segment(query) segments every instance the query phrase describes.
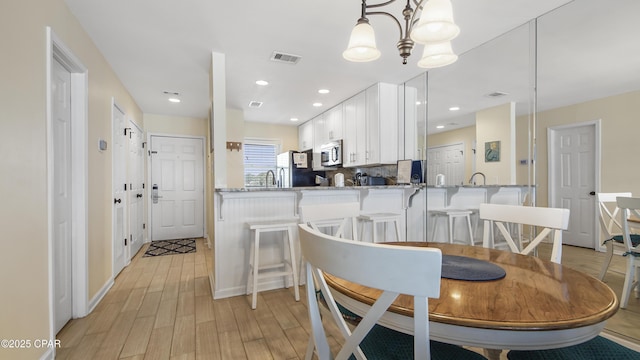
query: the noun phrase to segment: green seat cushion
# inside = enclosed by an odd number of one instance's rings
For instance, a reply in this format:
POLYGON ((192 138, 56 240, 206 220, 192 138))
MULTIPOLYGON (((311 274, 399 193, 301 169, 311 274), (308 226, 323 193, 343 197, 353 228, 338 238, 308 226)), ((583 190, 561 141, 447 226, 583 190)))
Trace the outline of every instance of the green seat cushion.
MULTIPOLYGON (((376 324, 367 335, 360 345, 361 348, 368 360, 378 359, 393 360, 405 360, 414 358, 414 337, 376 324)), ((486 360, 486 358, 477 353, 458 346, 434 341, 430 341, 431 357, 432 360, 466 360, 481 359, 486 360)), ((352 354, 350 360, 356 359, 352 354)))
MULTIPOLYGON (((634 247, 638 246, 639 243, 640 245, 640 234, 630 234, 632 245, 634 247)), ((612 240, 618 243, 622 244, 623 242, 623 236, 621 235, 616 235, 606 241, 612 240)))
POLYGON ((507 355, 508 360, 604 360, 625 360, 640 359, 640 353, 623 346, 600 336, 598 336, 593 339, 581 344, 563 348, 556 349, 529 351, 520 351, 512 350, 507 355))

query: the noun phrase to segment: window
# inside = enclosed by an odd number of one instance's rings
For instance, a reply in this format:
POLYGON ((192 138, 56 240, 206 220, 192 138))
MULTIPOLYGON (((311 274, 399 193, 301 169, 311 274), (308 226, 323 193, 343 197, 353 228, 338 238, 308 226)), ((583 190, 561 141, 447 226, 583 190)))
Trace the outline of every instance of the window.
MULTIPOLYGON (((278 141, 268 140, 259 140, 245 139, 244 150, 244 187, 263 187, 267 186, 266 181, 266 176, 269 170, 276 171, 276 157, 280 149, 280 145, 278 141)), ((270 183, 272 178, 269 178, 270 183)))

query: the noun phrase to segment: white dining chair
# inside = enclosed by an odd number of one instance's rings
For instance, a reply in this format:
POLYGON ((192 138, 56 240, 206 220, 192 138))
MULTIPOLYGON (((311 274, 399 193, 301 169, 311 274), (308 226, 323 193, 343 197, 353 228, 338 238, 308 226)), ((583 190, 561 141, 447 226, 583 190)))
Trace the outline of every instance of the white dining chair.
POLYGON ((357 202, 351 202, 347 203, 334 203, 318 204, 300 205, 300 223, 307 224, 316 230, 327 233, 334 236, 354 240, 358 240, 357 222, 360 215, 360 204, 357 202))
POLYGON ((640 279, 639 263, 636 261, 640 254, 639 244, 632 242, 629 217, 631 216, 640 217, 640 198, 628 197, 617 197, 617 206, 622 212, 621 216, 622 228, 623 242, 625 250, 624 255, 627 259, 627 263, 622 294, 620 301, 620 308, 627 308, 630 293, 636 287, 636 297, 638 297, 638 279, 640 279))
MULTIPOLYGON (((523 201, 522 190, 520 187, 500 187, 497 192, 491 195, 488 202, 492 204, 517 205, 523 205, 523 201)), ((522 235, 522 225, 509 223, 507 227, 511 234, 515 233, 516 239, 518 243, 520 249, 522 249, 523 240, 522 235)))
POLYGON ((569 209, 559 208, 519 206, 515 205, 487 204, 480 204, 479 213, 480 219, 484 221, 483 246, 489 248, 495 248, 494 237, 492 231, 495 226, 504 238, 511 251, 525 255, 531 254, 547 236, 551 236, 552 240, 552 246, 551 261, 560 264, 562 253, 562 230, 566 230, 568 226, 570 212, 569 209), (541 228, 536 236, 524 249, 520 249, 512 237, 506 226, 507 223, 511 223, 532 226, 541 228))
POLYGON ((617 205, 617 197, 632 197, 632 192, 619 192, 617 193, 597 193, 596 197, 598 204, 598 212, 601 231, 605 235, 602 242, 607 249, 598 278, 603 281, 612 259, 615 249, 624 252, 625 248, 623 242, 622 227, 620 215, 621 213, 620 209, 617 205))
POLYGON ((439 249, 389 245, 350 241, 321 233, 304 224, 299 224, 301 251, 307 262, 307 284, 314 284, 314 279, 334 321, 345 339, 339 351, 334 357, 329 346, 320 311, 320 306, 315 289, 308 285, 306 291, 312 332, 305 359, 312 359, 315 350, 318 359, 323 360, 336 359, 348 359, 352 354, 358 359, 387 359, 394 358, 409 359, 485 359, 481 355, 458 346, 429 341, 428 298, 438 298, 440 293, 440 279, 442 263, 442 255, 439 249), (384 291, 366 313, 358 314, 363 317, 353 331, 347 325, 323 275, 324 271, 345 280, 384 291), (414 337, 376 324, 400 293, 413 296, 414 306, 414 337))

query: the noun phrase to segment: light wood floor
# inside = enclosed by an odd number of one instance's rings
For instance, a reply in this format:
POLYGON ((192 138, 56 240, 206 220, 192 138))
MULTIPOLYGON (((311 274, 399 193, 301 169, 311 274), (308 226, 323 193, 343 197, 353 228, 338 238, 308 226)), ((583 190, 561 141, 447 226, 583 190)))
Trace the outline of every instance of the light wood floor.
MULTIPOLYGON (((303 359, 310 332, 305 301, 295 302, 291 288, 259 293, 257 310, 251 310, 247 296, 212 301, 207 268, 212 264, 211 251, 207 250, 202 239, 198 239, 196 253, 142 258, 146 245, 116 279, 113 287, 92 313, 85 318, 72 320, 57 334, 62 347, 57 350, 56 359, 273 359, 303 359)), ((619 311, 607 324, 606 331, 640 345, 640 301, 632 296, 628 309, 619 311)), ((564 246, 563 264, 597 276, 603 254, 586 249, 564 246)), ((624 278, 624 259, 616 255, 605 281, 620 295, 624 278)), ((331 344, 336 347, 339 336, 333 327, 331 344)), ((540 256, 546 255, 543 249, 540 256)))

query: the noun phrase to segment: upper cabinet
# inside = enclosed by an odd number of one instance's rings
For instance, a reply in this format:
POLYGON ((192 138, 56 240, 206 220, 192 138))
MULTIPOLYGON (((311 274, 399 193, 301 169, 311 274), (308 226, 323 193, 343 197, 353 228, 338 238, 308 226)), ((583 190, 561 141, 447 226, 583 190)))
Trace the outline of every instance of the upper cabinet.
POLYGON ((331 141, 340 140, 343 138, 343 102, 329 110, 323 114, 325 118, 325 133, 327 137, 327 142, 331 141))
POLYGON ((378 83, 346 101, 344 105, 344 134, 343 155, 345 167, 385 164, 395 164, 398 159, 398 86, 393 84, 378 83))
POLYGON ((422 160, 426 160, 426 143, 427 103, 427 79, 426 72, 404 83, 404 136, 401 138, 404 143, 400 145, 404 152, 404 159, 422 160))
POLYGON ((313 148, 313 170, 321 170, 325 169, 320 165, 320 149, 321 145, 337 140, 343 140, 343 167, 349 167, 384 164, 395 164, 398 159, 398 86, 393 84, 378 83, 318 116, 299 126, 299 146, 300 150, 313 148))
POLYGON ((298 137, 299 145, 298 147, 299 151, 309 150, 313 148, 313 121, 308 121, 298 126, 298 137))
POLYGON ((366 151, 366 92, 363 91, 344 102, 344 128, 343 151, 343 167, 351 167, 365 165, 366 163, 365 155, 366 151))

